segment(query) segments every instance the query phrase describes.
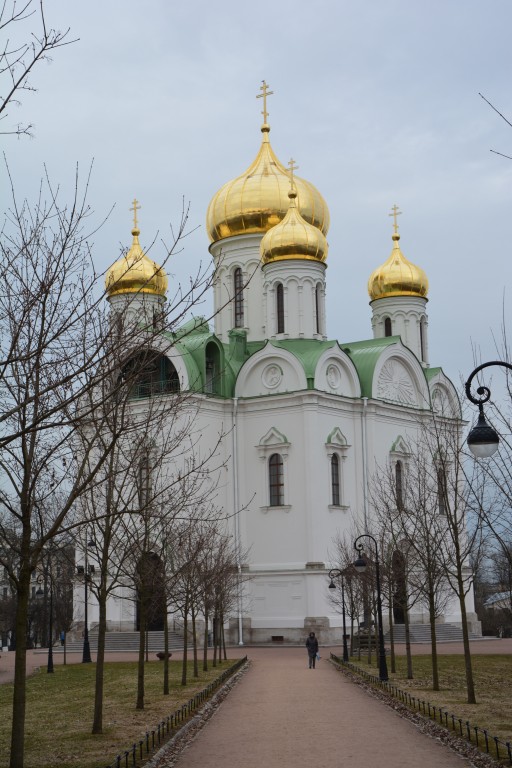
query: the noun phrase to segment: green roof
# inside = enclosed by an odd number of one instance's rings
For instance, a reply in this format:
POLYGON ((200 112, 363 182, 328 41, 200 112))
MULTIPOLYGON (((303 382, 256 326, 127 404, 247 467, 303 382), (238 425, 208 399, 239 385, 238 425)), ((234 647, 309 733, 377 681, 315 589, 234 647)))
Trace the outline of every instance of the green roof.
POLYGON ((307 339, 296 339, 280 341, 272 340, 268 343, 274 347, 284 349, 294 355, 300 361, 306 376, 308 389, 313 389, 316 369, 317 364, 320 357, 326 350, 339 345, 336 340, 323 341, 307 339))
POLYGON ((342 350, 347 354, 352 361, 357 371, 361 385, 361 396, 371 398, 372 396, 372 387, 374 376, 375 368, 382 351, 389 346, 402 342, 400 336, 392 336, 383 338, 359 341, 341 345, 342 350))

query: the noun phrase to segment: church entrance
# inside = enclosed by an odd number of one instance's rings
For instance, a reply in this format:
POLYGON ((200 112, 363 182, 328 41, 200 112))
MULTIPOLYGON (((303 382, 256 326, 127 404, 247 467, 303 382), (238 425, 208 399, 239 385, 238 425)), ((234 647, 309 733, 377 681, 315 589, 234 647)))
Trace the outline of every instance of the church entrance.
POLYGON ((143 555, 139 561, 136 571, 137 598, 136 609, 136 630, 140 631, 142 611, 144 611, 146 631, 164 631, 166 609, 165 588, 165 575, 162 561, 158 555, 152 552, 148 552, 143 555))

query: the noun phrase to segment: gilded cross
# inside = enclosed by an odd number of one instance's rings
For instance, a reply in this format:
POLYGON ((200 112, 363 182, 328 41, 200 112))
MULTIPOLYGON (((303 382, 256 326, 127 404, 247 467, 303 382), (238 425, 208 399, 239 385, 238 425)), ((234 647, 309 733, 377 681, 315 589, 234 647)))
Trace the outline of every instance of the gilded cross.
POLYGON ((257 95, 256 98, 263 98, 263 109, 261 114, 263 115, 264 123, 267 123, 268 114, 267 107, 267 96, 273 95, 273 92, 268 90, 268 86, 265 80, 263 80, 260 89, 262 93, 257 95))
POLYGON ((298 169, 298 167, 295 163, 295 161, 292 157, 288 163, 290 176, 290 181, 291 189, 295 188, 294 187, 294 171, 298 169))
POLYGON ((388 214, 389 216, 394 218, 394 233, 397 234, 398 232, 397 216, 402 214, 403 213, 399 210, 397 205, 395 204, 392 208, 392 213, 388 214))
POLYGON ((138 211, 141 207, 138 203, 136 197, 133 201, 133 206, 128 210, 133 211, 133 228, 136 229, 138 228, 137 213, 137 209, 138 211))

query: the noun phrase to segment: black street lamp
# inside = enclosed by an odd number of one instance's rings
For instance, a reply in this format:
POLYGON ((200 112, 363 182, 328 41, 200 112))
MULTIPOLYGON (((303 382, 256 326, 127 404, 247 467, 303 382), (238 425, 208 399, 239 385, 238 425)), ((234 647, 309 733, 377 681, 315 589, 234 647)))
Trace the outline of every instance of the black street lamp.
POLYGON ((344 577, 344 572, 338 569, 331 569, 329 572, 329 576, 330 580, 329 589, 335 589, 334 578, 341 578, 342 601, 343 623, 343 661, 348 663, 349 659, 347 641, 345 615, 344 577))
POLYGON ((91 663, 92 659, 91 658, 89 637, 88 630, 88 586, 91 576, 94 572, 94 566, 88 563, 88 558, 87 549, 94 546, 94 541, 89 541, 85 550, 85 565, 77 566, 77 573, 84 576, 84 629, 83 650, 82 663, 91 663))
POLYGON ((364 538, 370 539, 373 543, 375 551, 375 566, 376 578, 377 600, 378 626, 379 650, 379 679, 382 681, 388 681, 388 672, 385 654, 384 637, 383 631, 380 571, 377 540, 370 534, 362 534, 355 539, 354 546, 359 555, 354 564, 355 569, 360 573, 364 573, 368 564, 364 552, 364 544, 359 541, 364 538))
POLYGON ((491 392, 489 388, 484 386, 478 386, 477 391, 479 398, 474 397, 471 392, 471 385, 474 378, 481 370, 490 367, 497 366, 512 370, 512 364, 502 361, 492 361, 483 364, 474 369, 467 380, 465 386, 465 390, 468 400, 479 407, 479 415, 477 424, 473 427, 467 438, 467 443, 469 448, 475 457, 480 458, 489 458, 496 452, 499 442, 499 437, 496 431, 487 422, 484 415, 483 404, 489 401, 491 396, 491 392))
MULTIPOLYGON (((47 668, 47 673, 54 673, 53 650, 53 585, 52 576, 48 567, 47 572, 49 587, 49 630, 47 668)), ((45 583, 45 590, 43 590, 40 585, 36 592, 36 597, 41 598, 45 597, 47 586, 45 583)), ((43 583, 44 577, 42 576, 38 577, 38 584, 43 583)))

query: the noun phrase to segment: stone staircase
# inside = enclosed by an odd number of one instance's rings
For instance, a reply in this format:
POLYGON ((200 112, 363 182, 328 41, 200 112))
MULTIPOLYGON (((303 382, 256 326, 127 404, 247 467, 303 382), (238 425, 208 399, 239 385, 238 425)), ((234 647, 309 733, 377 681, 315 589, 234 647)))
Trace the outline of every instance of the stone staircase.
MULTIPOLYGON (((436 636, 437 642, 462 642, 462 629, 455 625, 446 623, 444 624, 436 624, 436 636)), ((431 643, 431 637, 430 624, 415 624, 410 624, 410 639, 411 643, 431 643)), ((401 643, 405 643, 405 624, 394 624, 394 642, 401 643)), ((470 632, 469 635, 470 639, 479 639, 479 636, 470 632)), ((389 631, 385 636, 385 640, 389 643, 389 631)))
MULTIPOLYGON (((139 649, 139 632, 106 632, 105 648, 106 652, 113 652, 117 651, 122 652, 130 651, 137 652, 139 649)), ((149 653, 163 651, 164 647, 164 631, 152 631, 147 633, 148 641, 148 647, 149 653)), ((183 650, 183 636, 175 632, 169 631, 169 650, 183 650)), ((66 651, 70 653, 75 652, 82 652, 83 646, 83 639, 66 641, 66 651)), ((93 653, 97 650, 98 634, 96 631, 89 631, 89 639, 90 649, 93 653)), ((54 653, 63 652, 63 647, 59 645, 54 645, 54 653)))

